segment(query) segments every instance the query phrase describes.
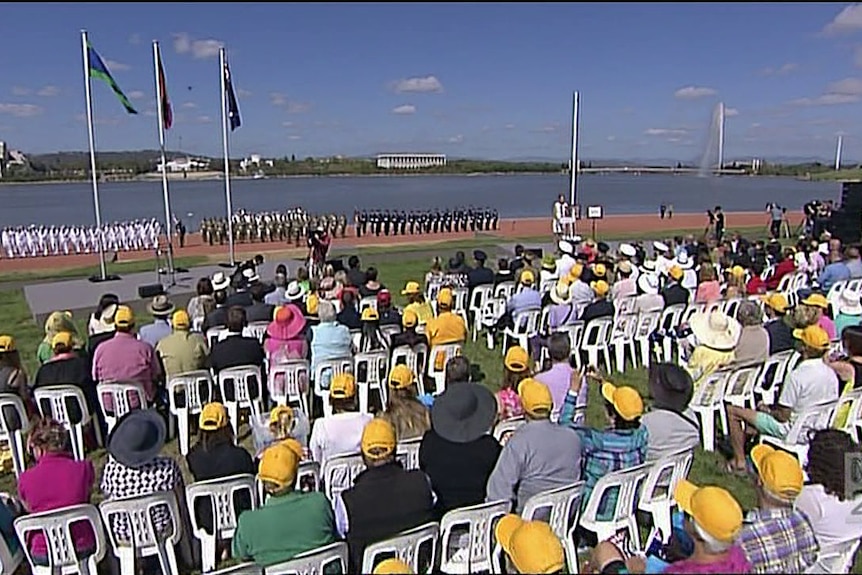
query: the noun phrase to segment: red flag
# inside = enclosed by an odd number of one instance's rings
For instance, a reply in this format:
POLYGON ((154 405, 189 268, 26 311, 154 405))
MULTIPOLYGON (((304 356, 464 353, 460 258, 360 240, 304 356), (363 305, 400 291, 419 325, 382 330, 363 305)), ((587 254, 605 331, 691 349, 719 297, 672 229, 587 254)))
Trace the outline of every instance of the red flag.
POLYGON ((167 92, 164 72, 159 51, 158 64, 158 80, 161 99, 160 105, 162 113, 163 125, 165 130, 169 129, 172 125, 172 110, 167 92))

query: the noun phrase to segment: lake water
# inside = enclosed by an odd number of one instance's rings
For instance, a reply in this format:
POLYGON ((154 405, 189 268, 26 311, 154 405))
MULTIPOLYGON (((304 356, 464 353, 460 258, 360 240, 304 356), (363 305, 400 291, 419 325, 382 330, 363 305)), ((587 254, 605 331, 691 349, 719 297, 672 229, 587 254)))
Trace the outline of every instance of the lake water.
MULTIPOLYGON (((396 209, 453 208, 457 206, 495 207, 504 218, 550 216, 555 197, 562 192, 568 198, 569 182, 565 175, 502 175, 494 176, 313 177, 251 180, 231 180, 233 208, 254 211, 279 210, 300 206, 313 213, 342 212, 352 215, 354 209, 396 209)), ((791 210, 797 210, 811 198, 838 200, 841 184, 834 182, 806 182, 788 178, 729 176, 706 178, 684 175, 607 175, 589 174, 578 179, 579 203, 583 205, 603 205, 606 214, 657 213, 660 203, 672 204, 676 212, 701 212, 720 204, 725 211, 762 211, 767 202, 777 202, 791 210)), ((90 183, 0 185, 0 227, 34 224, 56 225, 69 224, 89 225, 95 222, 90 183)), ((161 182, 157 181, 106 183, 99 186, 103 222, 164 217, 161 182)), ((196 229, 201 218, 226 214, 223 181, 170 181, 172 211, 184 218, 190 230, 196 229)))

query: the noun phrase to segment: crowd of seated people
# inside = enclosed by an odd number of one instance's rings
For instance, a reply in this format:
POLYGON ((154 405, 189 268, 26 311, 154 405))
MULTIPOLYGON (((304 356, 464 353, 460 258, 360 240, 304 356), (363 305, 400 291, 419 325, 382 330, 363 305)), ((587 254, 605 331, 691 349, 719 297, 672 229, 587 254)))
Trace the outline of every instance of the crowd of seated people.
MULTIPOLYGON (((855 438, 837 428, 812 431, 808 462, 765 445, 750 446, 750 435, 786 436, 789 426, 807 405, 835 399, 856 389, 862 368, 862 305, 857 292, 829 301, 827 284, 862 277, 858 248, 804 240, 795 248, 748 242, 737 235, 716 246, 685 237, 651 245, 622 244, 616 249, 596 241, 560 241, 555 253, 542 256, 517 245, 514 258, 501 260, 493 270, 483 250, 434 261, 424 283, 437 285, 427 298, 420 277, 407 282, 399 291, 406 303, 396 306, 386 278, 374 266, 362 271, 358 257, 350 258, 347 271, 324 270, 324 278, 310 281, 303 269, 292 277, 280 266, 270 284, 252 268, 230 277, 220 272, 198 283, 197 294, 184 310, 160 294, 147 307, 153 321, 140 326, 128 302, 104 295, 80 334, 69 312, 56 311, 46 319, 44 338, 36 350, 19 350, 12 335, 0 335, 0 384, 3 392, 19 396, 29 417, 38 412, 32 394, 42 386, 64 384, 80 388, 96 421, 108 432, 103 411, 113 407, 98 395, 101 384, 120 381, 140 385, 144 404, 121 416, 106 435, 107 463, 98 473, 89 461, 75 461, 64 427, 50 418, 36 418, 26 440, 33 464, 19 476, 17 499, 0 506, 0 533, 10 548, 20 545, 9 527, 15 516, 90 502, 93 488, 107 501, 159 492, 176 492, 180 507, 208 531, 214 528, 211 508, 197 505, 185 511, 184 480, 178 458, 166 454, 167 383, 177 374, 209 369, 214 374, 241 365, 261 368, 258 396, 283 395, 285 382, 269 375, 282 363, 305 359, 314 374, 317 365, 359 354, 467 343, 472 312, 460 308, 455 291, 510 282, 514 289, 499 307, 501 314, 483 326, 492 334, 492 342, 520 313, 548 308, 548 324, 524 345, 514 341, 501 355, 501 381, 477 382, 467 352, 443 359, 444 386, 403 364, 392 365, 382 378, 387 400, 362 408, 360 374, 338 373, 324 383, 303 381, 303 393, 323 396, 332 412, 313 402, 308 414, 301 405, 277 406, 266 415, 271 440, 253 452, 238 444, 225 402, 233 397, 212 397, 196 420, 198 440, 185 457, 193 482, 256 474, 266 497, 255 510, 247 499, 236 503, 240 519, 233 538, 218 545, 217 554, 269 567, 338 540, 348 544, 348 572, 359 572, 367 546, 431 521, 439 521, 448 511, 492 501, 506 501, 510 511, 493 529, 508 573, 562 573, 568 547, 547 524, 518 516, 532 496, 582 480, 584 510, 599 480, 618 471, 648 465, 702 443, 699 418, 691 411, 694 392, 718 371, 760 364, 771 355, 798 350, 801 360, 788 370, 773 406, 728 407, 729 456, 725 472, 749 478, 757 493, 757 507, 746 514, 729 490, 682 480, 671 494, 679 511, 661 553, 632 554, 626 544, 577 529, 578 545, 593 547, 584 568, 588 573, 800 573, 819 562, 823 548, 862 537, 862 524, 830 518, 851 516, 857 503, 841 483, 852 455, 861 454, 855 438), (679 344, 680 361, 652 355, 647 371, 648 396, 594 366, 577 367, 566 326, 663 311, 671 307, 741 300, 730 316, 717 309, 693 314, 685 325, 653 335, 679 344), (307 460, 323 465, 335 456, 356 453, 366 468, 331 499, 298 483, 299 466, 307 460), (419 442, 417 468, 408 469, 397 457, 399 442, 419 442), (786 274, 806 274, 809 286, 792 294, 776 291, 786 274), (501 421, 521 421, 503 441, 490 432, 501 421), (21 353, 36 354, 39 369, 29 375, 21 362, 21 353), (587 410, 602 414, 603 421, 589 421, 587 410), (266 324, 259 334, 248 330, 251 323, 266 324)), ((93 533, 84 525, 72 529, 79 557, 93 553, 93 533)), ((37 565, 47 563, 46 540, 37 536, 24 542, 37 565)), ((597 520, 607 520, 616 506, 617 493, 606 493, 597 506, 597 520)), ((186 528, 181 557, 186 569, 199 568, 186 528)), ((122 541, 131 539, 130 525, 121 521, 108 526, 122 541)), ((379 564, 380 572, 409 572, 409 566, 393 560, 379 564)), ((170 518, 165 510, 154 517, 157 532, 166 531, 170 518)))

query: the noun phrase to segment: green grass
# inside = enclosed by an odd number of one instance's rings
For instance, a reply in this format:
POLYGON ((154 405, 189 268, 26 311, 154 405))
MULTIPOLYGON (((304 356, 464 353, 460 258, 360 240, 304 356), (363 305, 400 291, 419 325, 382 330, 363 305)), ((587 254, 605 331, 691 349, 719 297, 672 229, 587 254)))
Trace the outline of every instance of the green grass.
MULTIPOLYGON (((92 266, 64 268, 52 270, 43 270, 20 272, 5 272, 0 277, 1 282, 13 282, 80 278, 100 274, 100 266, 92 266)), ((107 273, 132 273, 154 271, 155 265, 152 258, 107 264, 107 273)), ((174 266, 187 268, 208 263, 211 259, 207 256, 187 256, 174 259, 174 266)))

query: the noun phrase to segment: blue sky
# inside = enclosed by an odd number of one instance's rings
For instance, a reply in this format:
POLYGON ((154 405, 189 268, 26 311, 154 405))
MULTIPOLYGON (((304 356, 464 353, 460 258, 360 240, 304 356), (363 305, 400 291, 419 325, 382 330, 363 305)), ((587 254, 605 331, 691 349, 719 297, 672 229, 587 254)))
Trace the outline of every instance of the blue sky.
POLYGON ((240 4, 4 3, 0 29, 5 55, 0 84, 0 139, 25 152, 87 149, 80 29, 87 28, 90 40, 141 114, 128 116, 105 84, 93 81, 97 150, 157 148, 151 40, 160 40, 175 123, 168 133, 168 147, 217 157, 221 153, 218 46, 226 45, 244 124, 231 137, 232 155, 367 155, 382 152, 438 152, 460 157, 565 159, 569 152, 572 90, 581 92, 581 159, 669 158, 686 161, 701 157, 708 148, 712 112, 720 100, 727 106, 726 157, 832 157, 837 133, 845 134, 845 159, 862 159, 862 5, 834 3, 716 4, 240 4))

